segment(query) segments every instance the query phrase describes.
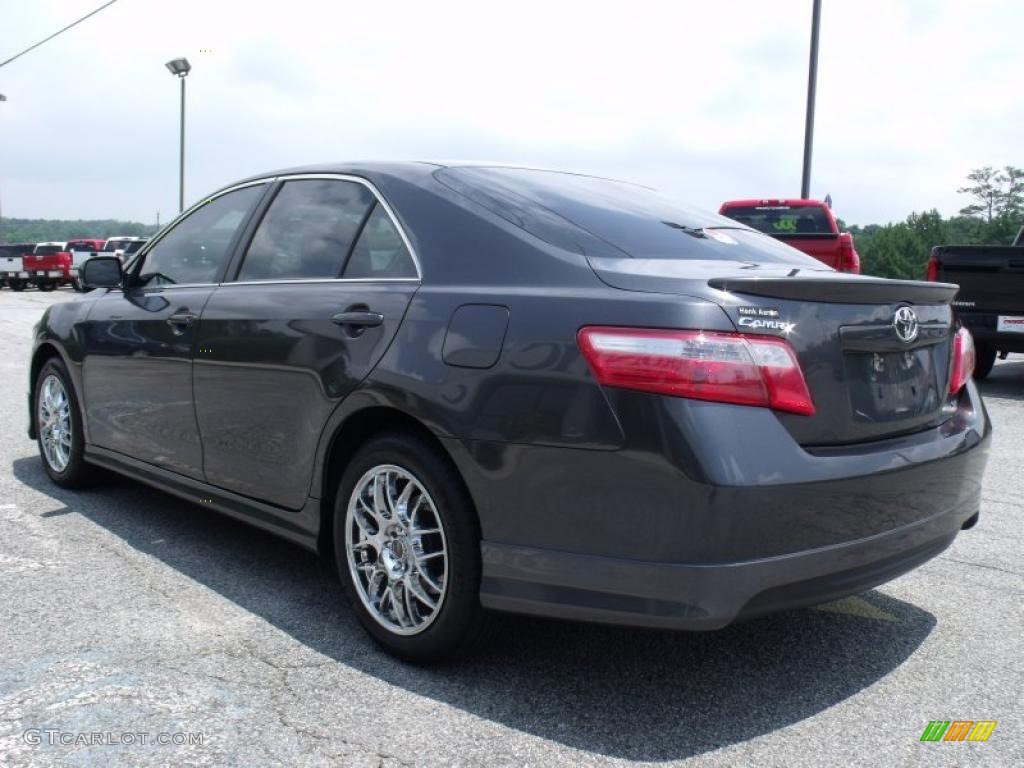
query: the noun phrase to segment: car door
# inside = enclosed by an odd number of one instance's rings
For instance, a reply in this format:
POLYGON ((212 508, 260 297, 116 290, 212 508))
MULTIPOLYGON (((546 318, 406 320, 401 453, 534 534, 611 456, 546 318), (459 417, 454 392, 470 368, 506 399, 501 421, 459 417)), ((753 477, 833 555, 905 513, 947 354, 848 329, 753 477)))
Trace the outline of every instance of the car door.
POLYGON ((387 348, 419 283, 414 254, 384 201, 366 181, 349 177, 292 178, 279 183, 246 249, 236 257, 236 279, 217 288, 202 314, 195 358, 194 397, 204 452, 204 473, 211 484, 291 509, 300 509, 308 496, 317 444, 328 418, 340 401, 368 374, 387 348))
POLYGON ((83 328, 83 397, 91 444, 195 478, 202 479, 202 452, 192 398, 192 362, 197 319, 218 282, 222 279, 238 236, 258 200, 266 192, 267 184, 255 184, 228 191, 200 204, 159 238, 131 267, 122 290, 112 290, 97 299, 83 328))

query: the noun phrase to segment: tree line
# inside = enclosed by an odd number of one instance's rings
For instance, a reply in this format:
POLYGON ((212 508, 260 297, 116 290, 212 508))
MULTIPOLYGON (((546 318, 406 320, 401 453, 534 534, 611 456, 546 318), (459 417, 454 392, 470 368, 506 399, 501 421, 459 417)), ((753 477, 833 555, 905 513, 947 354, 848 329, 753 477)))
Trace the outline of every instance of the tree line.
POLYGON ((840 226, 853 234, 864 274, 906 279, 924 279, 927 262, 932 247, 945 244, 1010 245, 1024 221, 1024 169, 1007 166, 1002 169, 985 167, 973 170, 967 177, 967 184, 956 191, 968 196, 971 202, 962 208, 957 215, 944 219, 936 209, 911 213, 904 221, 884 225, 840 226))
POLYGON ((111 219, 81 220, 37 219, 5 218, 0 221, 0 243, 33 243, 51 241, 63 242, 73 239, 98 239, 121 235, 128 236, 150 236, 157 231, 157 226, 133 222, 111 219))

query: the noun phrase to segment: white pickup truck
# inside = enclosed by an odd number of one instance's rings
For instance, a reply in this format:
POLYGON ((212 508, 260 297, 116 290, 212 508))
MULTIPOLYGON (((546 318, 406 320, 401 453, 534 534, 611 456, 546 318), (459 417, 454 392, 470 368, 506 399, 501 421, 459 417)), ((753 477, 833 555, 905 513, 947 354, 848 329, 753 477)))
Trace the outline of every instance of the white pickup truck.
POLYGON ((32 243, 22 243, 18 244, 0 244, 0 286, 8 286, 17 291, 23 290, 27 283, 28 273, 24 271, 23 262, 24 253, 31 253, 36 245, 32 243))
POLYGON ((105 241, 100 240, 82 239, 69 241, 68 247, 72 254, 71 277, 72 286, 77 292, 85 290, 79 278, 79 274, 83 264, 90 259, 98 255, 112 255, 124 261, 126 257, 137 252, 149 238, 132 236, 119 236, 110 238, 105 241))

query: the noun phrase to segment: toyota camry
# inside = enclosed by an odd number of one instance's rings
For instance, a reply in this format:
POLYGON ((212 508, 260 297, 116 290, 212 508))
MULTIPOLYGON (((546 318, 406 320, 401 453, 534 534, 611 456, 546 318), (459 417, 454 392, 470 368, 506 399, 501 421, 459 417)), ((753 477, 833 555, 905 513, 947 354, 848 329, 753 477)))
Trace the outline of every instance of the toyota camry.
POLYGON ((36 328, 29 386, 30 429, 49 477, 63 488, 83 488, 105 467, 277 534, 333 558, 353 609, 369 633, 393 654, 423 662, 464 654, 487 637, 499 612, 687 630, 712 630, 766 612, 827 601, 871 588, 928 561, 977 521, 991 426, 972 378, 973 340, 950 311, 955 285, 846 275, 735 221, 686 207, 643 186, 582 175, 506 167, 396 163, 318 166, 261 174, 212 193, 168 225, 126 264, 102 255, 85 263, 80 278, 91 292, 50 308, 36 328))

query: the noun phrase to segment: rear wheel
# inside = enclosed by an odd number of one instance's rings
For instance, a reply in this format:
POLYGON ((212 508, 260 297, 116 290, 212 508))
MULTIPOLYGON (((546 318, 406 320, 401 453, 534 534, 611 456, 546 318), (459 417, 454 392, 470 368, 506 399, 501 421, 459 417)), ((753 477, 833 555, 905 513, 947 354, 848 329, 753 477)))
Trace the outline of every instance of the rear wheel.
POLYGON ((24 281, 20 280, 10 280, 9 286, 13 291, 17 291, 19 292, 24 290, 25 286, 24 281))
POLYGON ((984 380, 990 373, 994 365, 998 351, 992 346, 979 344, 976 348, 976 362, 973 377, 979 381, 984 380))
POLYGON ((43 281, 38 284, 38 288, 42 291, 53 291, 57 287, 56 283, 48 281, 43 281))
POLYGON ((39 449, 45 471, 56 484, 66 488, 81 488, 93 484, 96 470, 84 462, 84 440, 79 406, 67 369, 62 361, 55 357, 44 364, 36 380, 33 413, 39 449))
POLYGON ((352 607, 369 635, 390 652, 411 662, 428 663, 467 653, 485 639, 494 619, 480 606, 479 593, 481 567, 479 530, 475 510, 454 468, 443 454, 423 439, 411 433, 393 433, 373 438, 360 448, 347 467, 339 485, 334 512, 334 544, 340 577, 352 607))

